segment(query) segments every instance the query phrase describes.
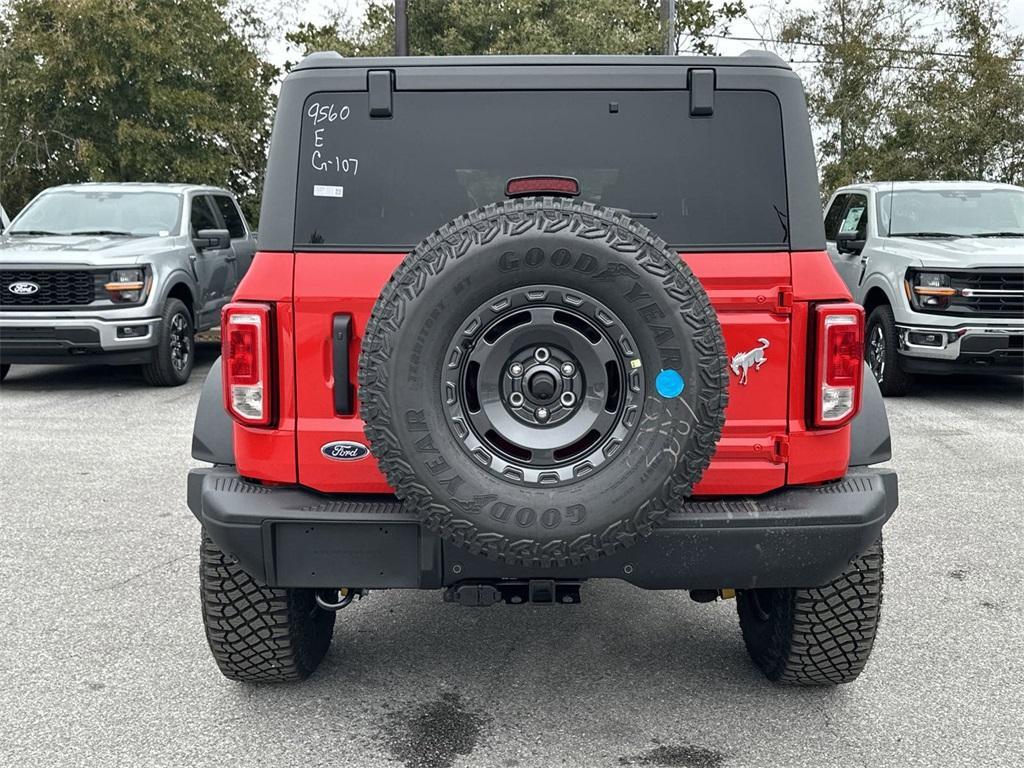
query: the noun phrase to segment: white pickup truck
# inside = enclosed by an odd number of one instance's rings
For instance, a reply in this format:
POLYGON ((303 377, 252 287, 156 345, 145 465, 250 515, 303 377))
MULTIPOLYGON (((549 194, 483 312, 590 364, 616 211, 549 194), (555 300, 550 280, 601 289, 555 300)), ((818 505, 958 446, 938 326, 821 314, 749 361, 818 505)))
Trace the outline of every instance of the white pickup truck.
POLYGON ((878 182, 852 185, 836 190, 825 210, 825 233, 829 255, 856 300, 865 307, 867 318, 865 357, 885 396, 904 395, 911 386, 913 374, 980 373, 1024 374, 1024 188, 1001 183, 962 182, 878 182))

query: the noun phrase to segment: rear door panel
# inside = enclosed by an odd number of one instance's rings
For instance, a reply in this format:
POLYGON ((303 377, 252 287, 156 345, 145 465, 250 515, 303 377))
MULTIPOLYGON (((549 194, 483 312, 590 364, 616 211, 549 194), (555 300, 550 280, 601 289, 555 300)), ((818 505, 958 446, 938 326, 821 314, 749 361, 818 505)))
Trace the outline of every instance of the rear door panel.
MULTIPOLYGON (((369 315, 380 292, 404 254, 314 252, 296 254, 295 289, 295 336, 297 408, 297 446, 299 483, 325 492, 382 493, 392 492, 372 456, 349 461, 327 458, 321 447, 336 440, 366 443, 363 421, 358 416, 358 389, 355 385, 359 348, 369 315), (356 409, 352 415, 334 414, 331 324, 339 312, 352 317, 352 340, 349 352, 356 409)), ((729 359, 763 346, 763 364, 749 366, 746 385, 739 384, 739 375, 730 371, 730 397, 725 428, 715 456, 695 494, 760 494, 785 484, 784 442, 788 418, 791 290, 789 253, 765 253, 687 254, 683 256, 708 292, 722 325, 729 359)))
MULTIPOLYGON (((707 291, 721 323, 729 362, 756 349, 763 349, 763 362, 759 368, 753 363, 748 366, 746 384, 741 384, 741 375, 729 369, 729 402, 726 412, 727 420, 713 461, 695 490, 695 494, 748 494, 765 492, 785 485, 784 439, 787 430, 790 360, 791 277, 789 253, 737 253, 685 254, 684 258, 707 291)), ((736 367, 742 373, 742 364, 736 367)))

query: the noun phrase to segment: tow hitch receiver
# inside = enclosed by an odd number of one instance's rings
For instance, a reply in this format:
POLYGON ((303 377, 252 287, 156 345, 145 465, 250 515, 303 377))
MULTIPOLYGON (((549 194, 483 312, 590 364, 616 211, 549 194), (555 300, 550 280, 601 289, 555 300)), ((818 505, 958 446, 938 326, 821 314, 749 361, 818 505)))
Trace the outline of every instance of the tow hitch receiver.
POLYGON ((533 579, 523 581, 469 582, 461 583, 448 587, 444 594, 444 601, 456 603, 466 606, 482 607, 489 606, 502 601, 513 604, 580 604, 580 581, 533 579))

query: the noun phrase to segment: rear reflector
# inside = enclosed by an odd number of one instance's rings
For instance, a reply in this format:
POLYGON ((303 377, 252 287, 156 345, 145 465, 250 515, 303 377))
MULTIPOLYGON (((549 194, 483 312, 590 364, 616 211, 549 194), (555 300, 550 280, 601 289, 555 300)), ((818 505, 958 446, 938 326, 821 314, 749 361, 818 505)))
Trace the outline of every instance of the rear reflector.
POLYGON ((855 304, 824 304, 816 307, 818 348, 816 360, 814 418, 815 425, 822 427, 837 427, 849 422, 859 410, 861 398, 864 345, 864 317, 862 308, 855 304))
POLYGON ((572 177, 550 176, 529 176, 509 179, 506 185, 506 196, 511 198, 524 196, 545 195, 567 196, 574 197, 579 195, 579 182, 572 177))
POLYGON ((271 422, 270 381, 270 330, 271 310, 268 305, 252 303, 231 303, 222 312, 222 349, 224 396, 226 410, 240 423, 255 426, 267 425, 271 422))

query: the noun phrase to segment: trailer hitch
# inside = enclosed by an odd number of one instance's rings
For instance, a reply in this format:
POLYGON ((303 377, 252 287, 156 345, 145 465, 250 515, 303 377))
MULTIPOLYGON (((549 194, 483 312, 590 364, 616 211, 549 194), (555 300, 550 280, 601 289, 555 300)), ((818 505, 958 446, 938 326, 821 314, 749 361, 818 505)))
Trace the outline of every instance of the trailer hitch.
POLYGON ((499 602, 514 604, 579 604, 581 581, 542 579, 518 580, 477 582, 461 582, 447 588, 444 594, 444 601, 468 606, 481 607, 489 606, 499 602))

